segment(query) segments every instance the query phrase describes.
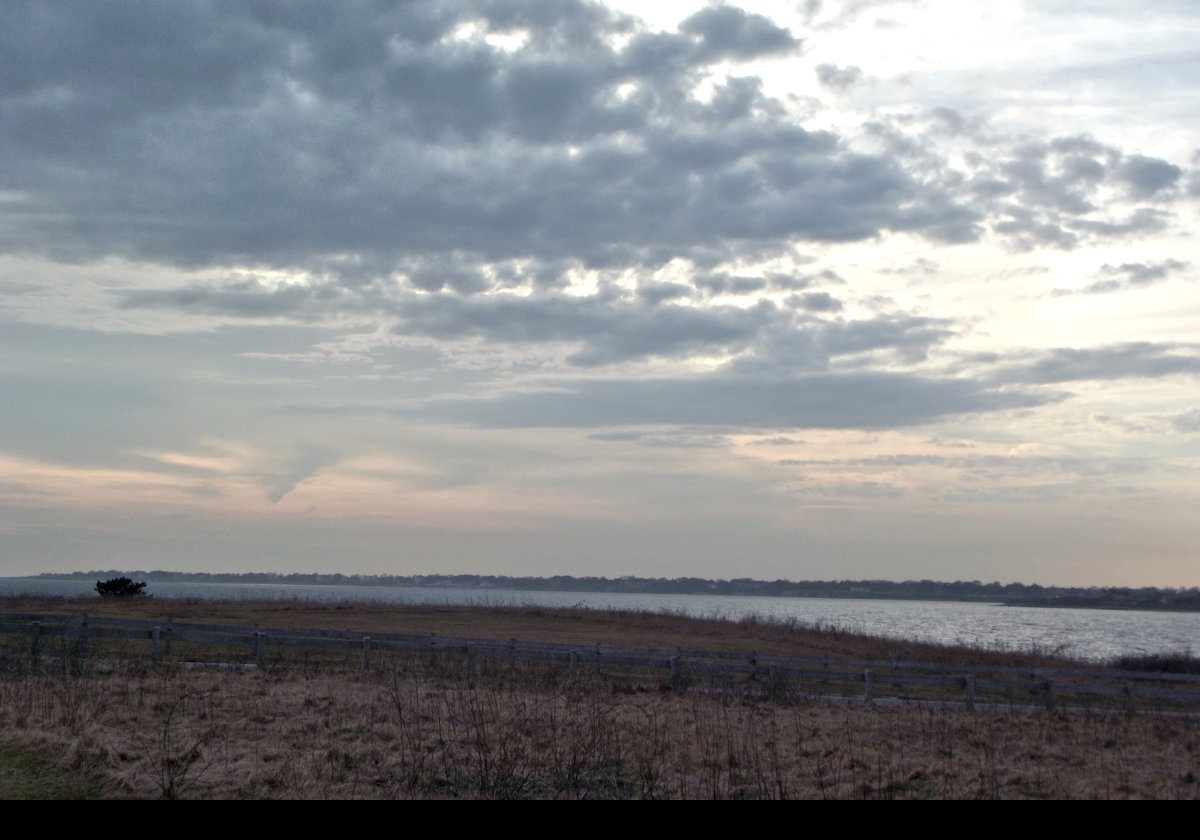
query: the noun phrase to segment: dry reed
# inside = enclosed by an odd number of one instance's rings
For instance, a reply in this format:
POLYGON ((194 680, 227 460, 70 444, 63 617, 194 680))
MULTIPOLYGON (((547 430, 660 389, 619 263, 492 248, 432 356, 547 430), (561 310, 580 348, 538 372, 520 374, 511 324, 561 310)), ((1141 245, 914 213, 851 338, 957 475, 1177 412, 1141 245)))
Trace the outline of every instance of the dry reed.
POLYGON ((396 656, 381 659, 373 671, 297 665, 258 671, 149 668, 144 659, 92 662, 65 654, 36 671, 12 656, 0 678, 0 741, 8 748, 39 751, 67 770, 97 777, 109 796, 133 798, 935 798, 1199 798, 1200 730, 1192 718, 1181 716, 991 712, 809 700, 786 694, 754 695, 709 683, 673 692, 656 682, 588 673, 574 677, 545 667, 396 656))

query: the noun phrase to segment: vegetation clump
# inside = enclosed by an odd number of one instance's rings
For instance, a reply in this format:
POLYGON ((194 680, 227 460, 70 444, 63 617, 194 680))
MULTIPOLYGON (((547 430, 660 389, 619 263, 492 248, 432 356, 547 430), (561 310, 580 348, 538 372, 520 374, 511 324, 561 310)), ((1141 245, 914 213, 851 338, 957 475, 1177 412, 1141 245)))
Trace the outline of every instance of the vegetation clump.
POLYGON ((1175 653, 1165 653, 1136 656, 1126 656, 1118 658, 1112 663, 1113 667, 1123 670, 1178 674, 1200 674, 1200 657, 1192 655, 1190 651, 1175 653))
POLYGON ((146 582, 135 582, 127 577, 118 577, 103 581, 97 581, 95 588, 100 597, 130 597, 141 595, 146 586, 146 582))

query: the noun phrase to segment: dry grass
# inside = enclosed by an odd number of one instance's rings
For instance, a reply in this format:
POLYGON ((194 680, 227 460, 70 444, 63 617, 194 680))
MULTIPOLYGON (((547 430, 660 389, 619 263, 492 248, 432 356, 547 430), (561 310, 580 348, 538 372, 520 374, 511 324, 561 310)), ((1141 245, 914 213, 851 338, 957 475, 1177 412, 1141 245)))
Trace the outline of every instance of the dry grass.
MULTIPOLYGON (((669 692, 656 681, 581 674, 494 663, 468 670, 462 661, 380 656, 373 672, 327 667, 270 668, 263 671, 150 669, 144 658, 103 663, 64 656, 37 673, 15 658, 0 675, 0 762, 34 753, 54 757, 58 770, 99 781, 101 795, 139 798, 1200 798, 1200 728, 1191 717, 1106 714, 972 713, 955 709, 820 702, 788 695, 752 696, 710 684, 669 692)), ((869 641, 835 633, 750 623, 733 624, 657 616, 535 609, 404 608, 367 606, 182 604, 145 600, 122 609, 170 611, 176 619, 245 623, 252 612, 262 624, 414 632, 534 639, 709 648, 723 644, 768 651, 881 656, 869 641)), ((51 609, 5 605, 7 611, 51 609)))
POLYGON ((360 633, 436 634, 440 636, 631 647, 756 652, 789 655, 876 659, 904 659, 935 663, 969 662, 1030 667, 1071 667, 1079 663, 1045 653, 1026 651, 997 652, 959 646, 928 644, 848 632, 834 627, 752 618, 735 621, 647 612, 539 607, 490 607, 447 605, 405 605, 362 602, 257 601, 219 601, 141 597, 131 599, 0 597, 0 612, 13 612, 104 615, 192 622, 304 629, 351 630, 360 633))
POLYGON ((571 681, 534 670, 498 668, 480 675, 396 659, 367 676, 353 671, 286 669, 265 672, 150 670, 124 663, 108 674, 7 674, 0 682, 0 730, 10 748, 34 749, 103 782, 109 796, 144 798, 1198 798, 1200 730, 1192 719, 1118 715, 994 714, 914 707, 896 708, 727 695, 715 692, 674 693, 587 676, 571 681))

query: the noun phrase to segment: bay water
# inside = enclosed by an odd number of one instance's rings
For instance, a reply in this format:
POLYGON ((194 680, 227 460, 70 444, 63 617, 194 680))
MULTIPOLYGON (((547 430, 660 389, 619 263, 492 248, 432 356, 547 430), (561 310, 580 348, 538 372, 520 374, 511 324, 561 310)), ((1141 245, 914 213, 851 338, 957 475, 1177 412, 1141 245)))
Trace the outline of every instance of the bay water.
MULTIPOLYGON (((734 620, 759 618, 828 627, 886 637, 936 643, 960 644, 987 649, 1053 653, 1099 662, 1127 655, 1200 653, 1200 613, 1019 607, 973 602, 809 598, 724 595, 695 595, 546 591, 444 587, 346 586, 222 583, 150 582, 146 593, 159 598, 284 600, 322 602, 334 601, 495 606, 538 606, 666 612, 734 620)), ((0 578, 0 595, 25 594, 68 596, 94 594, 94 582, 74 579, 0 578)))

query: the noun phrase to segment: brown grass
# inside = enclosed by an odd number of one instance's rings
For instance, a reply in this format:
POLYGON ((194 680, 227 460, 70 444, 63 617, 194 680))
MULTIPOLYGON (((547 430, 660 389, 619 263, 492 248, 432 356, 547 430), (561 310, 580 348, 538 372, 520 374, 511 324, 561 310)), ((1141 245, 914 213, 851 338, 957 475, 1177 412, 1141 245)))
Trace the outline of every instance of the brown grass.
MULTIPOLYGON (((1190 716, 970 712, 956 709, 821 702, 781 693, 770 697, 723 691, 718 683, 669 692, 654 677, 636 680, 490 662, 468 670, 462 661, 380 655, 373 671, 304 665, 255 671, 149 668, 144 657, 103 663, 66 656, 35 673, 19 658, 0 665, 0 755, 52 755, 61 770, 101 781, 104 796, 137 798, 1200 798, 1200 728, 1190 716)), ((491 609, 144 601, 113 606, 87 601, 88 612, 118 609, 154 618, 156 609, 185 620, 456 635, 705 648, 733 645, 789 653, 883 656, 869 639, 751 622, 733 624, 676 617, 521 608, 491 609)), ((51 609, 4 604, 0 610, 46 612, 51 609)), ((941 652, 946 656, 978 657, 978 651, 941 652)), ((922 647, 894 655, 929 657, 922 647)))
POLYGON ((0 612, 107 615, 150 619, 171 617, 174 621, 305 629, 352 630, 358 633, 392 633, 594 645, 749 652, 870 659, 905 659, 936 663, 966 662, 1021 666, 1070 667, 1079 663, 1047 654, 1027 651, 997 652, 959 646, 928 644, 848 632, 835 627, 753 618, 736 621, 647 612, 543 607, 490 607, 447 605, 407 605, 360 602, 260 601, 219 601, 141 597, 126 599, 31 597, 0 597, 0 612))

